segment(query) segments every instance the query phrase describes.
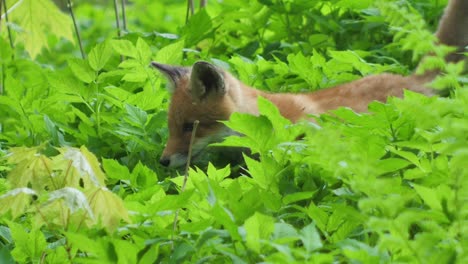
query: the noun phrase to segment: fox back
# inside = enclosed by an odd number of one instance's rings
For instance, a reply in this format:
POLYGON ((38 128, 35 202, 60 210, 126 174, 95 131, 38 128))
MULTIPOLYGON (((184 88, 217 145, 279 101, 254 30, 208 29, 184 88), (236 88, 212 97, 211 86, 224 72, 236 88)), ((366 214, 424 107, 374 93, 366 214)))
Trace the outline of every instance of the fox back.
MULTIPOLYGON (((194 121, 199 121, 192 147, 192 156, 198 156, 205 147, 211 143, 219 141, 234 132, 218 121, 228 120, 233 112, 249 113, 254 115, 258 115, 257 98, 261 96, 269 100, 278 107, 281 114, 293 122, 306 118, 310 114, 318 114, 341 107, 348 107, 358 112, 366 111, 369 103, 375 100, 384 101, 390 96, 402 97, 404 88, 431 96, 436 93, 424 85, 429 82, 436 76, 437 72, 429 72, 423 75, 417 75, 403 76, 386 73, 367 77, 331 88, 309 93, 268 93, 255 89, 244 84, 229 73, 207 62, 199 61, 191 67, 179 67, 152 62, 152 66, 165 75, 169 82, 168 86, 172 95, 168 113, 169 137, 167 143, 160 160, 161 165, 172 167, 181 167, 187 163, 189 149, 194 121)), ((465 57, 459 53, 468 43, 468 0, 451 0, 446 8, 435 35, 439 38, 440 43, 457 47, 458 51, 446 57, 446 61, 458 61, 465 57)))

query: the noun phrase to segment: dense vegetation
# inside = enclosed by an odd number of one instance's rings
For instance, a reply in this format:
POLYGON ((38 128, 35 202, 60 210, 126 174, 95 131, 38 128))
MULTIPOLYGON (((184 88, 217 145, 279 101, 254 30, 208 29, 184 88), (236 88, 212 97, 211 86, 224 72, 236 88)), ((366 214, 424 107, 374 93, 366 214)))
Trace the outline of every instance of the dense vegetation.
POLYGON ((66 9, 62 11, 50 0, 0 1, 9 10, 7 24, 3 8, 0 35, 0 263, 293 263, 468 263, 468 103, 467 76, 462 74, 463 64, 447 64, 441 59, 448 49, 436 45, 432 35, 447 1, 323 0, 236 0, 210 1, 186 20, 187 1, 161 0, 131 0, 126 7, 127 29, 118 37, 112 3, 104 4, 99 1, 77 1, 73 9, 81 38, 77 39, 72 20, 66 9), (148 66, 151 60, 171 64, 190 65, 199 59, 209 61, 232 72, 247 84, 269 91, 311 91, 382 72, 407 74, 414 70, 420 58, 427 53, 436 54, 419 69, 440 68, 443 74, 432 85, 449 92, 450 96, 431 98, 408 92, 404 99, 391 98, 387 103, 371 103, 368 114, 357 114, 345 108, 317 117, 318 125, 309 123, 291 124, 267 101, 260 99, 260 117, 236 114, 226 124, 246 136, 228 138, 224 145, 250 148, 253 156, 244 156, 243 163, 231 167, 228 160, 212 155, 217 162, 191 169, 184 189, 184 171, 164 170, 157 162, 167 137, 167 110, 169 95, 166 91, 164 78, 148 66))

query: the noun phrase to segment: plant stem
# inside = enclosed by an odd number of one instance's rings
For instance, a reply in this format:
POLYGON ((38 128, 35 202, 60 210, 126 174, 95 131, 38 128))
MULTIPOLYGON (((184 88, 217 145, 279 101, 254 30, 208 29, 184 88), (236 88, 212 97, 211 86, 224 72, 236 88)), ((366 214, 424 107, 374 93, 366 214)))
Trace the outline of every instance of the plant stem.
MULTIPOLYGON (((117 0, 114 0, 114 6, 115 16, 117 31, 118 38, 121 38, 122 36, 122 31, 120 25, 120 21, 118 9, 118 4, 117 0)), ((120 61, 122 62, 124 61, 124 57, 122 54, 120 57, 120 61)), ((122 7, 122 11, 124 11, 124 7, 122 7)), ((126 26, 126 25, 124 25, 124 29, 126 26)), ((124 16, 125 18, 125 14, 124 12, 124 16)), ((123 3, 124 0, 122 0, 123 3)), ((124 23, 125 24, 125 20, 124 23)))
POLYGON ((199 120, 195 120, 193 126, 193 128, 190 141, 188 154, 186 166, 185 170, 184 181, 181 190, 183 192, 185 190, 186 184, 188 177, 188 171, 190 167, 192 152, 193 143, 195 138, 196 132, 199 124, 199 120))
MULTIPOLYGON (((185 170, 184 179, 181 189, 181 193, 185 191, 186 185, 188 178, 188 171, 190 167, 192 152, 193 144, 198 126, 199 124, 199 120, 195 120, 193 124, 193 128, 190 141, 186 166, 185 170)), ((173 240, 172 246, 172 250, 174 250, 174 238, 177 227, 178 217, 180 209, 180 208, 176 210, 173 223, 173 227, 172 242, 173 240)))
POLYGON ((86 57, 86 55, 84 51, 80 34, 75 16, 73 10, 71 0, 67 0, 67 6, 69 10, 74 26, 75 32, 78 42, 82 58, 85 59, 86 57))
POLYGON ((115 16, 117 32, 119 39, 121 36, 120 21, 118 9, 118 5, 117 0, 114 0, 114 6, 115 16))
POLYGON ((188 22, 189 16, 194 14, 194 7, 193 0, 187 0, 187 4, 186 17, 186 25, 188 22))
POLYGON ((122 20, 122 28, 125 34, 127 32, 127 28, 126 13, 125 4, 125 0, 121 0, 121 4, 122 20))
MULTIPOLYGON (((3 62, 1 66, 0 79, 1 77, 0 84, 0 95, 3 95, 4 91, 5 81, 6 74, 5 76, 5 68, 6 66, 3 62)), ((1 128, 0 130, 1 132, 1 128)))
POLYGON ((48 167, 46 162, 44 158, 45 157, 41 155, 41 160, 43 165, 46 169, 51 182, 55 191, 56 190, 59 188, 54 180, 53 175, 52 177, 52 172, 49 167, 48 167))
POLYGON ((3 8, 3 6, 4 0, 0 1, 0 34, 1 32, 1 12, 3 8))
MULTIPOLYGON (((8 34, 10 46, 11 46, 12 50, 14 49, 14 46, 12 38, 11 30, 9 26, 8 27, 9 21, 8 16, 8 12, 6 4, 6 0, 1 0, 3 4, 3 10, 4 8, 5 16, 6 26, 8 34)), ((1 7, 2 5, 0 5, 0 10, 1 12, 1 7)), ((1 22, 1 18, 0 20, 1 22)))
POLYGON ((207 0, 200 0, 200 9, 206 6, 207 2, 207 0))

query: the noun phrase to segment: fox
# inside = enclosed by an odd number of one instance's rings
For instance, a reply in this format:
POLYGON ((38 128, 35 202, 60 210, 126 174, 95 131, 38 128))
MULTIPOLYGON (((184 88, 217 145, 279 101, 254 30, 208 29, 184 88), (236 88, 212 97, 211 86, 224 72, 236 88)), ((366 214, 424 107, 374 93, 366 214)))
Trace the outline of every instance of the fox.
MULTIPOLYGON (((402 97, 405 89, 431 96, 438 94, 426 85, 438 75, 437 71, 430 71, 420 75, 414 73, 408 76, 386 73, 364 77, 360 79, 333 87, 308 93, 271 93, 256 89, 241 82, 228 72, 206 61, 198 61, 190 67, 174 66, 151 61, 152 66, 166 77, 168 82, 167 86, 171 95, 168 112, 168 124, 169 136, 159 161, 162 166, 175 168, 187 165, 195 120, 199 121, 191 147, 191 158, 197 157, 210 144, 221 141, 226 137, 234 133, 220 121, 228 120, 233 113, 237 112, 258 115, 257 98, 261 96, 272 102, 279 110, 280 114, 294 123, 304 119, 311 115, 317 115, 341 107, 347 107, 356 112, 366 112, 369 103, 373 101, 385 102, 388 97, 402 97)), ((448 62, 457 62, 466 58, 463 52, 468 43, 468 0, 451 0, 447 5, 435 34, 440 44, 458 48, 445 58, 448 62)))

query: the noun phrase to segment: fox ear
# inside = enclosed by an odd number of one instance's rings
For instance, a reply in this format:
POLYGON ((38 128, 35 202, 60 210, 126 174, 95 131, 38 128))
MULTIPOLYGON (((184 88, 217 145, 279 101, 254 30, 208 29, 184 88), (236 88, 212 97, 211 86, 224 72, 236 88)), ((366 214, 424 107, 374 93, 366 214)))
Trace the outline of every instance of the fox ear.
POLYGON ((207 62, 199 61, 194 64, 192 68, 191 76, 190 81, 191 92, 192 96, 195 101, 200 101, 210 96, 220 96, 224 95, 226 91, 225 87, 224 76, 221 70, 220 70, 215 66, 207 62))
POLYGON ((189 71, 188 68, 163 64, 155 62, 151 62, 151 66, 152 66, 162 73, 168 80, 169 82, 168 89, 171 93, 172 92, 177 88, 177 85, 181 78, 186 75, 189 71))

